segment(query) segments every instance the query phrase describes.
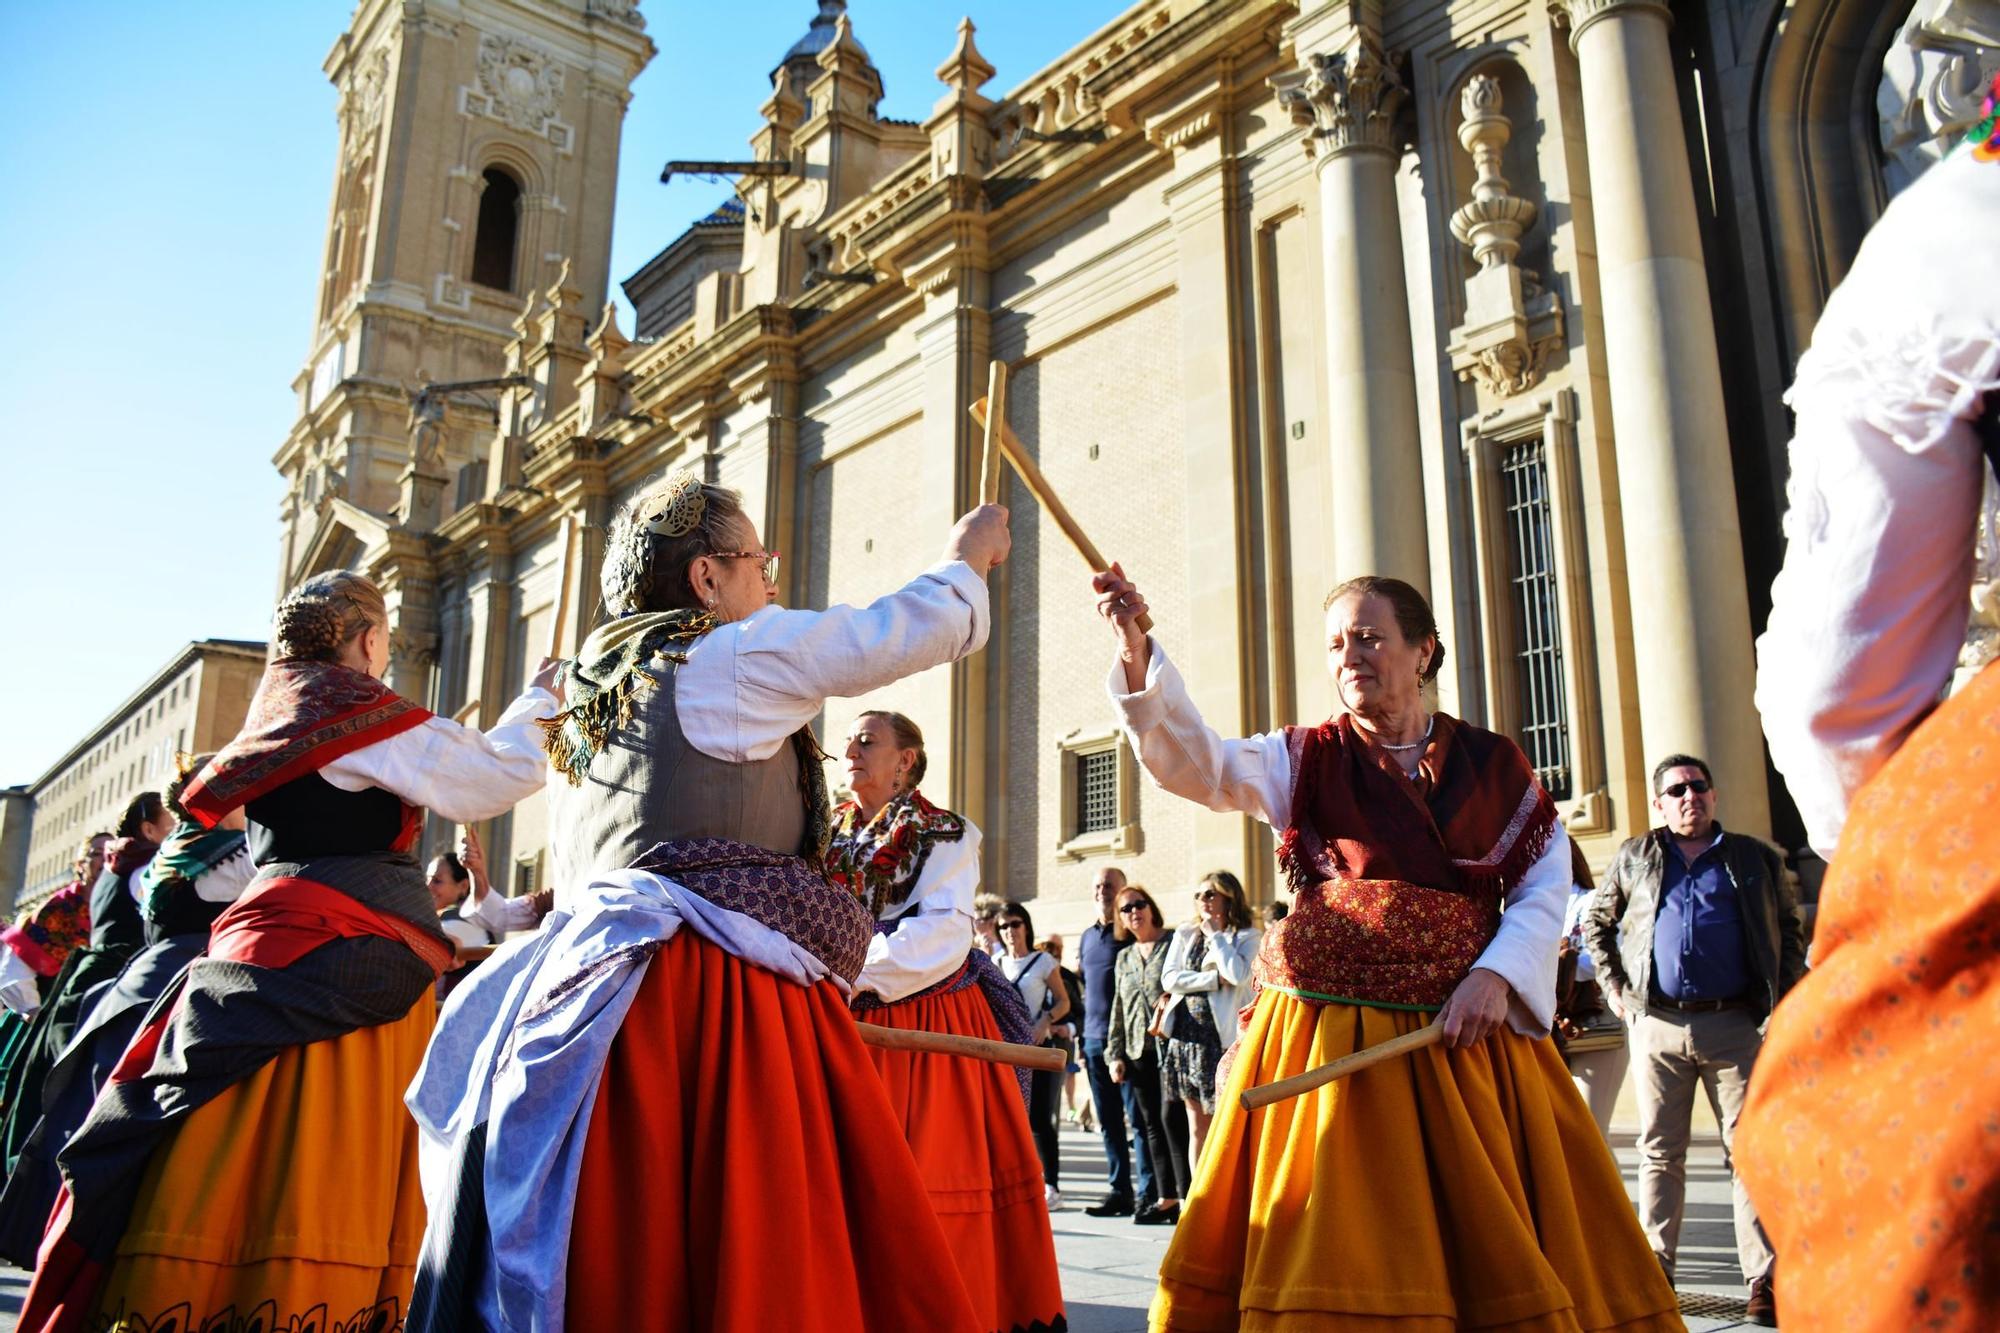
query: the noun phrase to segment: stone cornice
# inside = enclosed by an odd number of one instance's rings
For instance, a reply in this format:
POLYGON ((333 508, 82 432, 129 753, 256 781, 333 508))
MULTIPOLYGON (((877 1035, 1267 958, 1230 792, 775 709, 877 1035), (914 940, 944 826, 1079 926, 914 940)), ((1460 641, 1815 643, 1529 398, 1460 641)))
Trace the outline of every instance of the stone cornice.
POLYGON ((1359 150, 1399 155, 1403 140, 1397 117, 1407 93, 1396 66, 1401 62, 1386 53, 1370 34, 1358 30, 1339 52, 1306 54, 1300 70, 1272 79, 1281 106, 1287 109, 1295 122, 1312 130, 1308 141, 1325 160, 1359 150))
POLYGON ((1567 24, 1570 30, 1570 44, 1573 52, 1584 31, 1599 20, 1621 14, 1634 15, 1643 13, 1671 24, 1671 10, 1665 0, 1550 0, 1550 12, 1559 22, 1567 24))

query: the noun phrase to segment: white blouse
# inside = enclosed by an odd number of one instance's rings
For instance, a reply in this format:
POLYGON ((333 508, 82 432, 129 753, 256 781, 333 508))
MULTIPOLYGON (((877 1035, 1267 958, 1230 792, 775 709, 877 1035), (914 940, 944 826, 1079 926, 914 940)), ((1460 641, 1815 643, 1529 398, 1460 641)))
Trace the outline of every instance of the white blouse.
POLYGON ((2000 251, 1977 240, 2000 215, 2000 165, 1981 163, 1961 149, 1927 171, 1886 209, 1825 308, 1786 400, 1797 416, 1790 454, 1785 562, 1772 587, 1773 608, 1758 647, 1756 700, 1773 760, 1804 817, 1810 843, 1823 857, 1832 855, 1852 797, 1932 709, 1951 678, 1967 628, 1980 498, 1987 471, 1973 425, 1985 394, 2000 388, 2000 251))
POLYGON ((510 704, 494 727, 485 733, 435 715, 416 727, 351 752, 318 770, 334 786, 351 793, 377 786, 453 822, 476 822, 501 815, 541 788, 549 765, 536 719, 554 714, 557 706, 553 694, 532 684, 510 704))
POLYGON ((864 967, 855 984, 855 991, 874 991, 883 1002, 893 1002, 941 981, 963 964, 972 946, 972 902, 980 880, 981 831, 967 819, 965 835, 955 842, 933 842, 923 867, 906 901, 883 908, 884 917, 906 912, 892 932, 873 936, 864 967))
POLYGON ((1026 1003, 1031 1021, 1040 1019, 1053 1008, 1052 989, 1063 984, 1056 975, 1058 967, 1052 955, 1037 950, 1019 958, 1004 954, 997 961, 1003 974, 1018 990, 1026 1003))
POLYGON ((491 886, 476 904, 470 891, 460 905, 458 915, 462 920, 474 923, 496 939, 503 938, 510 933, 535 929, 540 921, 530 895, 507 897, 491 886))
MULTIPOLYGON (((1122 664, 1114 663, 1106 686, 1122 725, 1148 775, 1165 790, 1216 811, 1247 813, 1281 831, 1289 825, 1292 782, 1289 748, 1283 731, 1225 741, 1204 722, 1163 649, 1154 641, 1144 689, 1127 694, 1122 664)), ((1546 850, 1507 892, 1499 927, 1474 966, 1495 972, 1511 986, 1509 1024, 1525 1035, 1546 1035, 1555 1013, 1554 977, 1572 865, 1569 840, 1559 824, 1546 850)))

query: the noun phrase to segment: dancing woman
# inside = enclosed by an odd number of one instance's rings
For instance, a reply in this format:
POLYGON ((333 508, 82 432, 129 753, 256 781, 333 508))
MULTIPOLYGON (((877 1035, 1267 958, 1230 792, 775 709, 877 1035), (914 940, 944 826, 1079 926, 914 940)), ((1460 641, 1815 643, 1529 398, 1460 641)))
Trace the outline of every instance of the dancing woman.
POLYGON ((557 705, 539 677, 485 736, 433 715, 385 687, 389 635, 383 595, 366 577, 340 571, 308 579, 277 607, 272 655, 241 732, 182 792, 181 807, 207 828, 243 809, 256 880, 214 923, 207 948, 147 1016, 80 1130, 58 1157, 65 1184, 17 1327, 40 1332, 94 1327, 199 1327, 217 1315, 286 1328, 294 1321, 394 1327, 413 1279, 423 1211, 415 1169, 415 1131, 398 1100, 419 1063, 435 1017, 432 983, 451 958, 413 854, 426 807, 459 822, 495 817, 540 786, 542 765, 534 719, 557 705))
POLYGON ((1297 899, 1295 910, 1266 934, 1253 973, 1259 986, 1181 1223, 1165 1258, 1151 1316, 1155 1330, 1313 1329, 1658 1330, 1682 1328, 1674 1296, 1646 1246, 1616 1168, 1547 1036, 1570 852, 1551 801, 1513 741, 1425 708, 1420 687, 1435 677, 1444 655, 1427 602, 1400 580, 1363 577, 1337 587, 1326 603, 1326 644, 1343 711, 1322 725, 1226 741, 1203 723, 1170 660, 1135 623, 1147 606, 1117 568, 1094 581, 1120 647, 1108 688, 1141 761, 1161 787, 1215 810, 1247 812, 1282 831, 1280 858, 1297 899), (1442 1043, 1254 1113, 1241 1110, 1237 1095, 1429 1023, 1441 1027, 1442 1043))
MULTIPOLYGON (((852 799, 835 809, 828 877, 855 894, 877 921, 866 962, 855 984, 854 1008, 862 1021, 889 1027, 1033 1043, 1033 1025, 1019 994, 972 936, 972 901, 979 881, 981 833, 969 820, 931 804, 919 789, 927 764, 921 731, 901 713, 869 711, 855 721, 845 752, 852 799)), ((988 1331, 1066 1328, 1049 1217, 1041 1200, 1042 1170, 1023 1109, 1023 1072, 964 1058, 870 1049, 970 1298, 988 1331)))
POLYGON ((609 530, 602 585, 609 614, 564 673, 569 707, 549 724, 549 812, 557 907, 537 934, 502 948, 453 994, 409 1103, 423 1128, 431 1219, 411 1321, 414 1328, 695 1328, 710 1330, 986 1329, 963 1289, 909 1147, 847 1007, 875 934, 869 910, 824 875, 831 813, 820 751, 808 727, 828 697, 858 695, 978 650, 988 634, 986 574, 1008 551, 1005 511, 989 506, 960 520, 938 565, 869 607, 803 611, 775 607, 777 554, 765 549, 737 494, 682 473, 636 496, 609 530))

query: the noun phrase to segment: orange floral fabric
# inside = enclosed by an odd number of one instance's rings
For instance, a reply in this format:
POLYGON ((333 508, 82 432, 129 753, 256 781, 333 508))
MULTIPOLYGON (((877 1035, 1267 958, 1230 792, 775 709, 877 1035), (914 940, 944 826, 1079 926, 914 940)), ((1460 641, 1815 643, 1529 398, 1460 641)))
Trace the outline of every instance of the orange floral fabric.
POLYGON ((1300 888, 1293 912, 1269 930, 1253 968, 1258 983, 1317 1001, 1333 1000, 1427 1009, 1439 1008, 1469 971, 1498 928, 1497 904, 1397 881, 1333 879, 1300 888))
POLYGON ((2000 683, 2000 673, 1989 668, 1932 715, 1857 795, 1823 888, 1811 972, 1777 1007, 1737 1132, 1736 1164, 1781 1259, 1777 1279, 1784 1318, 1799 1328, 1957 1333, 2000 1328, 2000 950, 2000 683))

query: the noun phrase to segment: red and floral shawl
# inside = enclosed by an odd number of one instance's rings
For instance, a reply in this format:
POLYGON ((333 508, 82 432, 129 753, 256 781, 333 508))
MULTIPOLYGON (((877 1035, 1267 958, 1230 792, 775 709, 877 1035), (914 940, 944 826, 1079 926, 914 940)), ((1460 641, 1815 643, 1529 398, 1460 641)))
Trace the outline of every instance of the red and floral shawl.
POLYGON ((336 663, 288 659, 271 663, 265 671, 239 734, 189 783, 182 796, 183 808, 204 827, 213 827, 230 812, 284 784, 314 772, 346 754, 418 727, 433 714, 400 696, 373 676, 336 663))
POLYGON ((25 919, 0 931, 0 939, 41 977, 54 977, 72 951, 88 942, 91 924, 90 907, 92 885, 79 880, 66 885, 25 919))
POLYGON ((832 837, 827 854, 827 879, 853 893, 875 918, 907 901, 918 880, 934 843, 959 841, 967 828, 963 818, 933 805, 916 790, 891 799, 864 825, 858 804, 844 801, 832 814, 832 837))
POLYGON ((1259 983, 1311 1000, 1421 1009, 1436 1009, 1470 969, 1496 930, 1501 899, 1547 848, 1557 823, 1554 805, 1518 747, 1510 739, 1438 714, 1413 781, 1388 755, 1364 742, 1345 715, 1313 728, 1293 728, 1288 735, 1294 772, 1291 821, 1278 853, 1297 898, 1297 909, 1267 935, 1255 970, 1259 983))

